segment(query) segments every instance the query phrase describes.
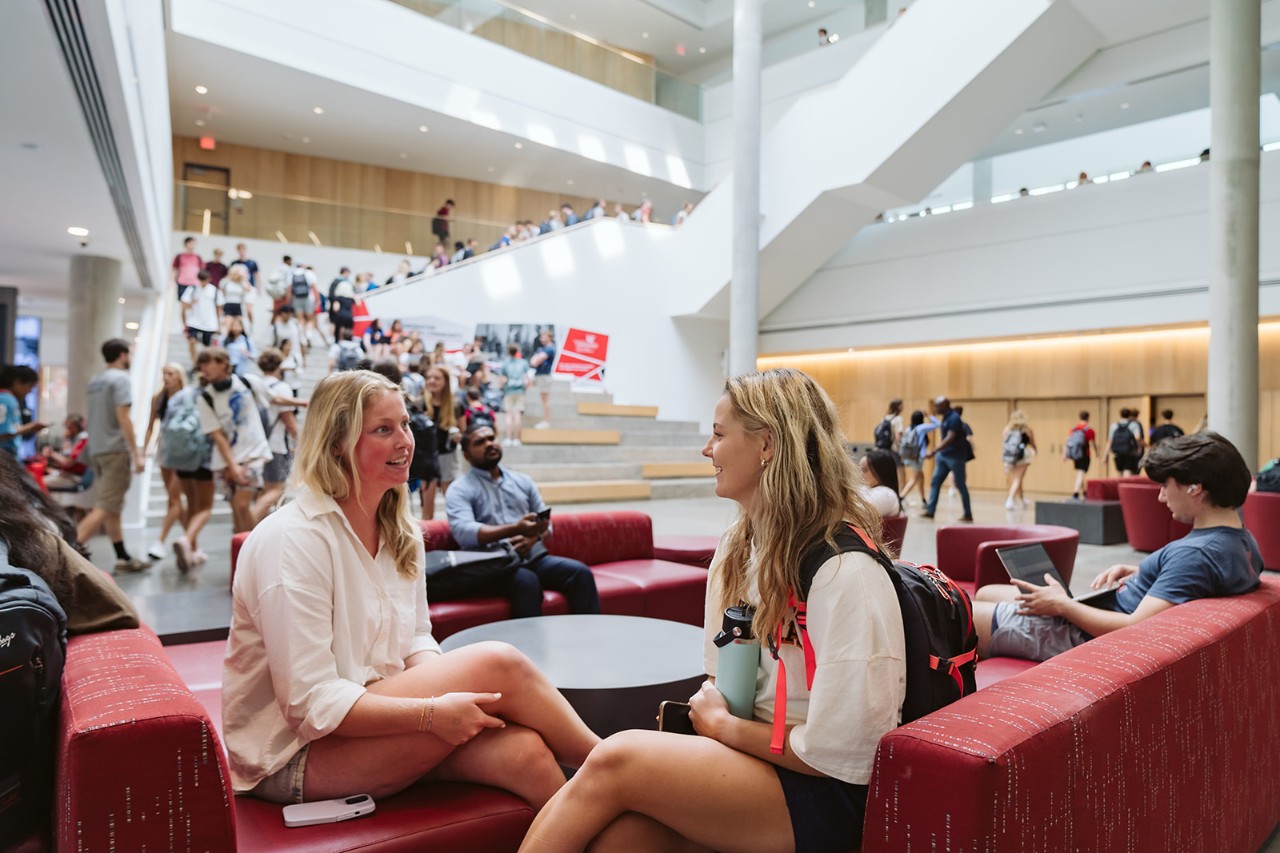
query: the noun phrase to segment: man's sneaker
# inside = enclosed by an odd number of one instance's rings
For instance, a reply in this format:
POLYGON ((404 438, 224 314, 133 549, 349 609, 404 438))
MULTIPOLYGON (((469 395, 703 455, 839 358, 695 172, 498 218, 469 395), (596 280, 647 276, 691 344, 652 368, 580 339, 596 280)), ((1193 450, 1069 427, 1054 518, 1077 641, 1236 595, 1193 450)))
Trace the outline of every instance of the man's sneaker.
POLYGON ((918 518, 929 519, 934 519, 934 513, 926 511, 924 511, 919 514, 918 518))
POLYGON ((113 571, 116 573, 135 573, 143 571, 150 567, 150 563, 145 561, 133 558, 127 559, 119 559, 115 562, 113 571))
POLYGON ((168 550, 163 542, 157 541, 147 550, 147 557, 152 561, 157 561, 162 559, 167 556, 168 550))
POLYGON ((963 523, 973 523, 974 521, 972 515, 962 515, 958 520, 963 523))
POLYGON ((180 572, 185 575, 190 571, 194 564, 194 557, 189 543, 185 536, 180 538, 173 543, 173 548, 177 566, 180 572))

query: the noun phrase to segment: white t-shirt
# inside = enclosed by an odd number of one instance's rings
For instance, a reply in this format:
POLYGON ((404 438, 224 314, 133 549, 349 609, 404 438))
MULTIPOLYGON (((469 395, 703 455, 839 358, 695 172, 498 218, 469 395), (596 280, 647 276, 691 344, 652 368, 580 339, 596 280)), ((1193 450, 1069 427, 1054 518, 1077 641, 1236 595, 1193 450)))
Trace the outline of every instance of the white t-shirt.
POLYGON ((422 572, 426 557, 418 541, 416 578, 403 578, 396 570, 392 550, 381 546, 375 558, 368 553, 333 499, 304 489, 295 500, 262 521, 245 543, 234 580, 232 614, 222 688, 223 726, 234 790, 244 793, 283 766, 306 744, 334 732, 370 683, 404 671, 406 659, 420 652, 441 652, 432 636, 422 572))
POLYGON ((212 332, 217 331, 219 326, 218 322, 217 307, 219 303, 219 292, 218 287, 212 284, 206 284, 188 292, 191 299, 188 310, 186 324, 191 328, 201 331, 212 332))
MULTIPOLYGON (((780 653, 787 670, 787 723, 794 725, 788 743, 796 756, 816 770, 848 783, 866 785, 871 777, 876 748, 883 735, 899 725, 906 687, 905 639, 897 596, 887 572, 869 555, 852 551, 827 560, 815 575, 807 603, 808 638, 818 657, 813 690, 807 690, 803 651, 798 644, 784 642, 780 653)), ((708 583, 704 635, 704 664, 709 675, 715 675, 718 650, 711 640, 721 628, 719 569, 723 549, 717 548, 708 583)), ((777 664, 765 646, 758 675, 754 718, 765 723, 773 722, 777 664)), ((750 565, 749 603, 758 604, 753 561, 750 565)))
POLYGON ((222 305, 229 304, 239 304, 243 302, 247 290, 245 285, 225 277, 221 286, 221 291, 218 304, 222 305))
MULTIPOLYGON (((293 450, 294 440, 288 437, 287 429, 281 418, 282 413, 295 411, 293 406, 280 406, 272 402, 268 407, 271 429, 268 438, 268 443, 272 454, 285 455, 293 450)), ((293 396, 293 389, 283 380, 265 376, 262 381, 267 391, 272 397, 293 396)))
MULTIPOLYGON (((213 402, 214 410, 210 410, 209 404, 202 395, 197 407, 202 429, 207 435, 221 429, 230 444, 234 461, 240 465, 270 461, 272 456, 253 391, 240 377, 232 376, 230 388, 219 390, 210 385, 203 390, 213 402)), ((216 448, 211 456, 210 471, 219 471, 227 467, 227 462, 216 448)))
POLYGON ((863 495, 882 517, 891 517, 900 515, 902 511, 898 495, 889 487, 882 485, 878 485, 870 488, 864 488, 863 495))
POLYGON ((280 346, 281 342, 287 339, 292 341, 295 349, 303 344, 301 325, 296 318, 292 318, 286 322, 274 322, 275 342, 276 347, 280 346))

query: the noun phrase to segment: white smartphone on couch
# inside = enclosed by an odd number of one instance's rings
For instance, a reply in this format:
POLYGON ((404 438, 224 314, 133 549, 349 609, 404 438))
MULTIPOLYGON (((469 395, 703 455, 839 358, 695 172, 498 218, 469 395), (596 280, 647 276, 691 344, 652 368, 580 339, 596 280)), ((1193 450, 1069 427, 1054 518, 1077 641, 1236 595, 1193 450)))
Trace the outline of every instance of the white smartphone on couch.
POLYGON ((372 813, 375 809, 375 803, 367 793, 342 798, 288 805, 283 808, 283 816, 286 827, 298 827, 343 821, 372 813))

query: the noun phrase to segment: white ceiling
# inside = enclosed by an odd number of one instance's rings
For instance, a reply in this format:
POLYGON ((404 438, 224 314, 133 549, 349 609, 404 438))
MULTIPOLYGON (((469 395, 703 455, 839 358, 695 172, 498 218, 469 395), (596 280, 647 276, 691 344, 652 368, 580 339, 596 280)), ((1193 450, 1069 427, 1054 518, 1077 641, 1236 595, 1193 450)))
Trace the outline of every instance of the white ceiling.
POLYGON ((0 89, 0 178, 10 202, 0 207, 0 283, 20 288, 19 309, 43 314, 66 308, 70 259, 77 252, 122 259, 122 281, 127 296, 142 288, 65 65, 41 2, 6 3, 0 37, 0 77, 7 82, 0 89), (65 232, 69 226, 82 226, 90 230, 87 248, 65 232))

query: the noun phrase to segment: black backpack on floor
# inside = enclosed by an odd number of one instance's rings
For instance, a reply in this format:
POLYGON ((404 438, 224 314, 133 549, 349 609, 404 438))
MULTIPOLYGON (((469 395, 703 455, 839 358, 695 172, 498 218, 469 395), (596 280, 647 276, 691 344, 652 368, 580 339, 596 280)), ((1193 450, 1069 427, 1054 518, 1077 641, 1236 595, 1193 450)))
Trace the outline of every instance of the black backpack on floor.
MULTIPOLYGON (((886 569, 896 591, 903 621, 906 656, 906 694, 902 710, 902 723, 906 724, 939 709, 976 690, 977 639, 970 598, 966 592, 937 568, 892 560, 862 531, 850 526, 839 531, 835 537, 838 550, 833 552, 825 541, 818 542, 800 565, 801 597, 807 598, 809 587, 820 566, 837 553, 859 551, 869 554, 886 569)), ((807 643, 804 615, 802 611, 798 620, 807 643)))
POLYGON ((66 614, 45 582, 32 572, 0 562, 0 746, 0 848, 7 849, 50 820, 54 770, 54 745, 67 633, 66 614))

